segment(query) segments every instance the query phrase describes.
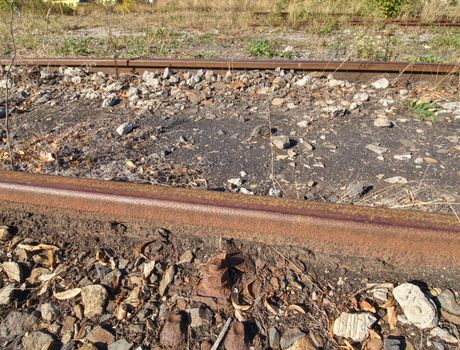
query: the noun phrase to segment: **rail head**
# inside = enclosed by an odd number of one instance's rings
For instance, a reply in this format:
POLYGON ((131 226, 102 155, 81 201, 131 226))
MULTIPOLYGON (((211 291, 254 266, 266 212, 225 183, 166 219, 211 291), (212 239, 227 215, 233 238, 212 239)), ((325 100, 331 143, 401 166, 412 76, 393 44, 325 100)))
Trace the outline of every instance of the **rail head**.
POLYGON ((268 243, 300 245, 323 253, 384 259, 396 264, 409 264, 413 266, 443 267, 460 268, 460 226, 455 217, 446 215, 319 203, 264 197, 257 197, 234 194, 135 184, 0 171, 0 206, 20 205, 33 211, 37 208, 45 212, 52 213, 63 210, 77 216, 89 216, 134 223, 143 222, 154 223, 209 237, 223 236, 268 243))

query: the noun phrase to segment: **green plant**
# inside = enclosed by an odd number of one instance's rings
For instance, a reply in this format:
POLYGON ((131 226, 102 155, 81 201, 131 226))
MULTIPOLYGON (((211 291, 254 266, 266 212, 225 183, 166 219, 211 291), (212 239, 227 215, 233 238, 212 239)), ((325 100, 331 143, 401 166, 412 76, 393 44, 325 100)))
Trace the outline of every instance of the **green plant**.
POLYGON ((252 56, 261 57, 273 57, 277 55, 278 47, 278 45, 274 43, 267 39, 254 39, 249 42, 248 48, 249 52, 252 56))
POLYGON ((443 59, 437 56, 433 56, 431 55, 429 56, 411 57, 404 59, 403 60, 403 61, 417 63, 442 63, 443 61, 443 59))
POLYGON ((374 4, 381 10, 386 17, 395 17, 399 16, 402 12, 403 10, 403 6, 407 4, 409 0, 373 0, 374 4))
POLYGON ((441 108, 437 104, 429 102, 413 101, 412 100, 409 104, 410 109, 415 113, 418 118, 422 120, 426 120, 434 122, 437 121, 437 117, 436 112, 440 110, 441 108))
POLYGON ((70 56, 86 56, 92 54, 94 51, 91 46, 94 38, 89 37, 79 38, 75 38, 69 37, 64 39, 64 41, 57 51, 57 55, 70 56))
POLYGON ((318 34, 325 35, 331 34, 332 33, 338 29, 338 22, 334 21, 335 22, 330 22, 325 24, 318 29, 318 34))
POLYGON ((460 49, 460 33, 455 33, 457 34, 449 34, 437 36, 437 37, 430 40, 430 44, 431 44, 438 47, 443 47, 455 49, 460 49))

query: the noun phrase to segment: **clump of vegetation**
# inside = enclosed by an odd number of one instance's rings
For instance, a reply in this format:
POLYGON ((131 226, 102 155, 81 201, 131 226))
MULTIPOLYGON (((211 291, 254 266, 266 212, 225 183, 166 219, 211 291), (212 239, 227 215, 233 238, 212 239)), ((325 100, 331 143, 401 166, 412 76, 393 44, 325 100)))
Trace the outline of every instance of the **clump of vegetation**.
POLYGON ((70 37, 64 39, 64 41, 57 51, 57 55, 68 56, 87 56, 93 53, 94 51, 92 47, 93 38, 89 37, 79 38, 74 38, 70 37))
POLYGON ((460 33, 453 33, 455 34, 451 34, 441 35, 431 40, 430 43, 435 46, 442 48, 460 49, 460 33))
POLYGON ((261 57, 268 57, 270 58, 276 56, 278 51, 278 45, 275 43, 267 39, 254 39, 249 42, 248 48, 249 52, 252 56, 261 57))
POLYGON ((425 56, 413 57, 405 59, 403 60, 407 62, 420 63, 442 63, 443 61, 444 60, 440 57, 431 55, 429 56, 425 56))
POLYGON ((438 112, 441 108, 441 107, 434 103, 430 102, 412 101, 413 102, 410 102, 409 106, 419 119, 433 122, 437 121, 437 117, 436 112, 438 112))
POLYGON ((409 1, 407 0, 372 0, 382 11, 385 16, 388 17, 395 17, 399 16, 402 12, 403 8, 403 5, 409 1))

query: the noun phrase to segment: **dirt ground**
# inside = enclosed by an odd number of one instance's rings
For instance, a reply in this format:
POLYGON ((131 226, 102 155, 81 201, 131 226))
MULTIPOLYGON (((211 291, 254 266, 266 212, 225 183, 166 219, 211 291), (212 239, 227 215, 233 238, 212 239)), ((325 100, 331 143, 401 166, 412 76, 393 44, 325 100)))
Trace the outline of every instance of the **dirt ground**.
MULTIPOLYGON (((209 72, 168 73, 165 79, 159 74, 108 76, 69 69, 58 74, 43 72, 17 76, 17 87, 14 92, 16 106, 10 119, 15 169, 23 171, 189 187, 206 188, 210 190, 243 192, 249 195, 270 195, 309 200, 445 212, 456 214, 459 201, 459 161, 458 114, 460 110, 454 85, 431 88, 425 83, 405 85, 394 83, 383 89, 375 88, 372 81, 366 84, 349 82, 324 75, 275 71, 220 74, 209 72), (132 129, 121 136, 116 129, 124 123, 131 123, 132 129)), ((6 137, 4 133, 2 169, 10 168, 6 137)))
MULTIPOLYGON (((391 296, 394 287, 408 281, 418 286, 436 301, 436 295, 458 287, 458 279, 447 271, 411 271, 386 264, 382 261, 353 259, 336 256, 324 256, 296 247, 267 246, 251 242, 200 238, 181 233, 169 232, 161 228, 125 225, 120 223, 89 220, 76 221, 64 215, 44 216, 25 211, 2 208, 0 212, 0 224, 9 225, 8 234, 3 234, 0 261, 19 264, 21 271, 17 276, 6 273, 11 267, 4 264, 0 294, 5 297, 4 289, 13 284, 16 289, 0 307, 0 339, 3 349, 48 349, 51 345, 59 349, 211 349, 229 318, 232 324, 221 344, 221 349, 380 349, 395 340, 404 340, 397 349, 457 349, 455 341, 459 336, 459 326, 442 318, 438 325, 450 333, 449 342, 431 334, 432 330, 419 328, 407 322, 401 309, 391 296), (368 312, 378 319, 363 341, 354 341, 337 335, 333 323, 344 311, 357 315, 368 312), (107 290, 101 303, 91 303, 84 294, 94 288, 107 290), (217 270, 211 262, 220 266, 217 270)), ((99 300, 96 292, 91 298, 99 300)))

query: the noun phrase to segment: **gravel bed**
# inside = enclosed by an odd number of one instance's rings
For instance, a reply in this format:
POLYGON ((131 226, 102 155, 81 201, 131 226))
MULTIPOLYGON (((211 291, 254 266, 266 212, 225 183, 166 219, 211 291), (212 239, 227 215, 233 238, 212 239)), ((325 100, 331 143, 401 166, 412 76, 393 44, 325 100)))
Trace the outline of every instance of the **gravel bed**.
MULTIPOLYGON (((271 71, 231 72, 221 75, 211 71, 173 72, 168 69, 161 73, 107 75, 103 73, 87 73, 84 69, 62 68, 58 72, 17 70, 13 74, 10 124, 14 169, 23 171, 208 189, 212 190, 240 192, 250 195, 271 195, 302 199, 455 213, 459 202, 459 142, 460 104, 456 87, 451 85, 401 84, 383 76, 365 84, 351 82, 320 73, 304 74, 280 70, 271 71)), ((11 167, 3 115, 1 122, 0 167, 7 170, 11 167)), ((5 93, 6 81, 4 71, 0 86, 1 93, 5 93)), ((5 107, 5 100, 1 100, 0 108, 5 107)))

